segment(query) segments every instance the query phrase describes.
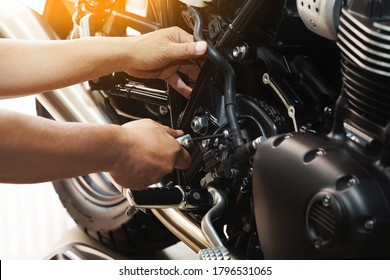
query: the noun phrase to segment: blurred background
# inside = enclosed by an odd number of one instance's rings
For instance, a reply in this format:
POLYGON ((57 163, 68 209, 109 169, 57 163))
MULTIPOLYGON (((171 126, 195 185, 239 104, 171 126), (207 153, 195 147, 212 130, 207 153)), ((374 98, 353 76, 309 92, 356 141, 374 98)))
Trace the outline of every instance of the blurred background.
MULTIPOLYGON (((41 183, 43 184, 24 185, 0 184, 0 259, 41 259, 47 256, 64 235, 64 233, 75 227, 75 223, 67 214, 50 183, 41 183)), ((33 95, 28 97, 0 100, 0 108, 12 110, 27 114, 36 115, 35 106, 35 99, 33 95)), ((44 7, 45 1, 37 0, 21 0, 21 2, 29 6, 41 14, 44 7)), ((0 0, 0 2, 9 2, 9 0, 0 0)))
MULTIPOLYGON (((115 258, 129 258, 129 256, 120 256, 103 248, 98 244, 89 238, 79 229, 63 207, 55 191, 50 182, 45 183, 28 185, 4 184, 0 184, 0 259, 13 259, 24 260, 43 259, 49 257, 60 248, 70 243, 77 242, 88 244, 111 255, 115 258)), ((34 95, 26 97, 9 99, 0 99, 0 109, 12 110, 32 115, 36 115, 34 95)), ((161 252, 151 255, 141 257, 145 259, 196 259, 197 255, 181 243, 180 243, 161 252)), ((41 0, 19 0, 42 15, 45 1, 41 0)), ((5 2, 15 2, 11 0, 0 0, 1 3, 5 2)), ((140 258, 138 255, 133 258, 140 258)))

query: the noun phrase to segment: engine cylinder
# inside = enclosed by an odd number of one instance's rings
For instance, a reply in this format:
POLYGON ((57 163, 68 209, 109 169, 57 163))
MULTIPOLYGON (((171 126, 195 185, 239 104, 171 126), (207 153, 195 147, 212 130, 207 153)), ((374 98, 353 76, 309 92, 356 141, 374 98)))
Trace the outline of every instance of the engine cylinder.
MULTIPOLYGON (((354 133, 367 136, 367 139, 378 139, 382 145, 389 146, 390 122, 390 43, 390 1, 351 1, 348 7, 343 8, 341 14, 337 44, 341 51, 342 57, 342 68, 343 88, 336 118, 353 127, 354 133)), ((352 139, 358 139, 360 135, 354 135, 352 139)))

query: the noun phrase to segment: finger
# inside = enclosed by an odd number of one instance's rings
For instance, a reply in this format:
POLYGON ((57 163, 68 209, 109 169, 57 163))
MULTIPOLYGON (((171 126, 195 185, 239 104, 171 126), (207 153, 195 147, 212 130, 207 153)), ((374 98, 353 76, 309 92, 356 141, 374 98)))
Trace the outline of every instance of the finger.
POLYGON ((185 43, 194 42, 194 40, 193 35, 192 35, 189 33, 178 27, 170 27, 172 28, 167 28, 167 31, 173 31, 172 35, 174 36, 173 41, 176 42, 181 43, 185 43))
POLYGON ((175 138, 182 136, 185 133, 181 130, 177 130, 170 128, 166 126, 161 125, 161 126, 166 133, 175 138))
POLYGON ((192 89, 184 83, 184 82, 179 76, 176 72, 175 74, 174 74, 165 80, 170 84, 170 85, 182 95, 187 98, 189 98, 192 92, 192 89))
POLYGON ((191 157, 189 153, 183 148, 181 148, 180 152, 176 158, 175 167, 175 168, 180 169, 186 169, 190 167, 191 163, 191 157))
POLYGON ((205 54, 207 50, 207 43, 204 41, 197 41, 199 42, 178 43, 173 44, 172 50, 169 55, 171 55, 170 59, 177 59, 175 60, 193 58, 201 56, 205 54))
POLYGON ((178 68, 178 72, 180 72, 186 75, 190 78, 191 81, 196 81, 201 69, 199 66, 193 63, 189 62, 191 64, 183 64, 178 68))

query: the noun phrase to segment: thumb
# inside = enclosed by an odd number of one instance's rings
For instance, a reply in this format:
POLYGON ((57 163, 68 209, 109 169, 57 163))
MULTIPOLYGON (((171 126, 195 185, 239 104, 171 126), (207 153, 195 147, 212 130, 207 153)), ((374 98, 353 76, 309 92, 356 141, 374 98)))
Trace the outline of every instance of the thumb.
POLYGON ((204 41, 199 41, 195 42, 181 43, 177 44, 177 51, 171 53, 175 53, 178 59, 184 59, 201 56, 205 54, 207 50, 207 43, 204 41))
POLYGON ((181 130, 176 130, 166 126, 162 126, 163 129, 166 133, 175 138, 182 136, 185 133, 181 130))

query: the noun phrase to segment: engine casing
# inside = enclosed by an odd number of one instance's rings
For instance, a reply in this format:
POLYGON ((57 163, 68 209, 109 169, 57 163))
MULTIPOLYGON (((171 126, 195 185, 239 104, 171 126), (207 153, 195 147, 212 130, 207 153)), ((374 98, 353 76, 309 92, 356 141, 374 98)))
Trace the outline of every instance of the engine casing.
POLYGON ((255 155, 253 190, 257 228, 265 259, 339 259, 344 258, 349 259, 390 258, 390 223, 389 190, 390 182, 387 176, 345 145, 343 140, 338 142, 329 138, 321 138, 311 133, 296 133, 272 137, 262 144, 255 155))

